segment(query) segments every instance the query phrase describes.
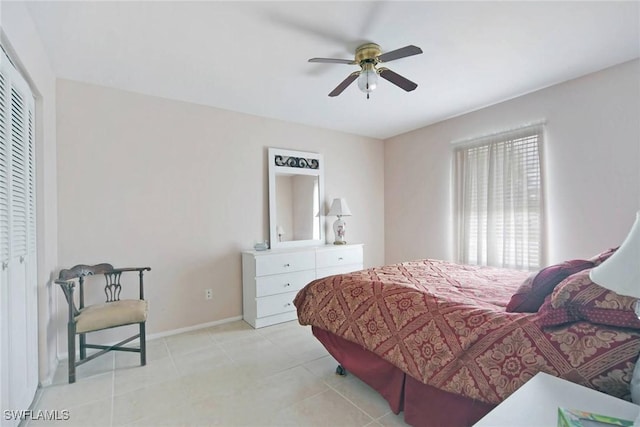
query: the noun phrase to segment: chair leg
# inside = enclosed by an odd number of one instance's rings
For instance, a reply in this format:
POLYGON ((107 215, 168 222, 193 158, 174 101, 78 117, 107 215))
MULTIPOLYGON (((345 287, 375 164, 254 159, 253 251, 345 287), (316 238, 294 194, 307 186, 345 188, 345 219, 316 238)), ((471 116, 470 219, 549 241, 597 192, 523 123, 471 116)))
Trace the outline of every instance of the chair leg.
POLYGON ((81 333, 80 335, 79 333, 79 344, 80 360, 84 360, 86 357, 86 335, 85 333, 81 333))
POLYGON ((141 366, 145 366, 146 364, 146 336, 145 323, 143 322, 141 323, 140 324, 140 360, 141 366))
POLYGON ((68 379, 69 383, 74 383, 76 379, 76 374, 75 370, 76 366, 75 359, 75 354, 76 350, 75 345, 75 323, 68 323, 68 379))

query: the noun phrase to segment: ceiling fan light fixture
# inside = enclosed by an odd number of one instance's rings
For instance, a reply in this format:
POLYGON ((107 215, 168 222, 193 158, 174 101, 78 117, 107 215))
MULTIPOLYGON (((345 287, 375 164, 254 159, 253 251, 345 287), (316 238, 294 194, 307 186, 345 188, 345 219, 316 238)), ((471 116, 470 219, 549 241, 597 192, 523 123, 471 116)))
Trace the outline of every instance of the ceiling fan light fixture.
POLYGON ((369 99, 369 94, 376 89, 378 81, 378 73, 373 64, 365 64, 358 78, 358 87, 362 92, 367 94, 367 99, 369 99))
POLYGON ((330 58, 310 58, 309 62, 321 63, 359 65, 361 69, 350 74, 332 91, 327 95, 330 97, 335 97, 339 95, 351 84, 357 79, 359 88, 363 92, 367 94, 367 100, 371 92, 377 88, 378 79, 378 75, 407 92, 413 91, 417 88, 417 84, 394 72, 385 67, 376 68, 377 64, 393 61, 398 59, 423 53, 419 47, 411 45, 382 54, 380 46, 374 43, 365 43, 356 49, 354 60, 330 58))

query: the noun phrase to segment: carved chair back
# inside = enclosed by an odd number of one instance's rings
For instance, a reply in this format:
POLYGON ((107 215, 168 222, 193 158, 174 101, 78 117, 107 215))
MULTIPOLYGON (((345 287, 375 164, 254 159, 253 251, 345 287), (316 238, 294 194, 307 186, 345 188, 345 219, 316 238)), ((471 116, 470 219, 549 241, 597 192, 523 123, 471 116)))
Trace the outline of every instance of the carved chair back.
POLYGON ((78 297, 79 307, 76 308, 75 301, 71 300, 72 295, 71 290, 67 287, 62 287, 68 303, 73 305, 74 313, 76 316, 85 306, 85 293, 84 291, 85 277, 88 276, 103 274, 106 282, 104 287, 104 291, 106 298, 106 303, 112 302, 120 300, 120 295, 122 288, 120 281, 121 276, 123 271, 130 269, 115 269, 111 264, 103 263, 91 266, 87 265, 77 265, 70 269, 64 269, 59 272, 59 280, 63 281, 78 280, 79 289, 79 293, 78 297))

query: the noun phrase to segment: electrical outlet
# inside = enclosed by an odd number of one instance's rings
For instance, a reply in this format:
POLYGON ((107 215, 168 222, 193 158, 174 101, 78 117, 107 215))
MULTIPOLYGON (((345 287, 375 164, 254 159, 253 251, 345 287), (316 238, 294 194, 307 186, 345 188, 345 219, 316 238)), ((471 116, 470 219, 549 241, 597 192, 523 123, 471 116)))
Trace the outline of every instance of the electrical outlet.
POLYGON ((213 299, 213 293, 212 289, 206 289, 205 292, 205 298, 206 300, 210 300, 213 299))

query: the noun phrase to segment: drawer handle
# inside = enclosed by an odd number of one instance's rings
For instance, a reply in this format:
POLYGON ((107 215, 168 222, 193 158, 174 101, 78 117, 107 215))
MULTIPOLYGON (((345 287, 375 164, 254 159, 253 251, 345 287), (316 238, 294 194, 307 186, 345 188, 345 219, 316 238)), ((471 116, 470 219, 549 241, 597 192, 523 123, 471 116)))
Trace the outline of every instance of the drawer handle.
POLYGON ((288 287, 292 286, 291 285, 290 283, 287 283, 283 286, 288 287))
POLYGON ((290 264, 288 263, 283 265, 285 266, 283 267, 290 267, 290 264))
POLYGON ((339 257, 338 260, 338 261, 342 261, 343 259, 343 257, 339 257))
POLYGON ((285 307, 289 307, 293 304, 292 303, 289 303, 285 304, 285 307))

